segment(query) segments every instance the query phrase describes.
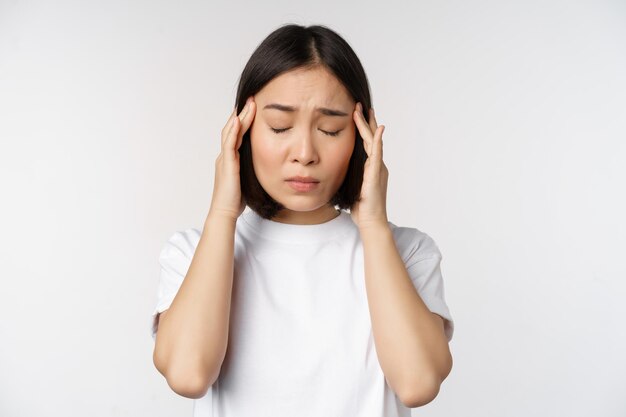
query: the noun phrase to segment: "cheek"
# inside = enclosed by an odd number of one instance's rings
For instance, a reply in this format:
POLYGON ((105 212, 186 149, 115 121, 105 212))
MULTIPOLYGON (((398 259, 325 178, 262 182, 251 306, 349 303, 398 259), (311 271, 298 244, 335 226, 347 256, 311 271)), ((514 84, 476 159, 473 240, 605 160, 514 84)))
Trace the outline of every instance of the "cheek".
POLYGON ((250 142, 253 164, 256 172, 262 174, 267 171, 267 167, 275 166, 275 160, 277 156, 276 152, 273 148, 271 138, 269 138, 267 132, 260 132, 259 129, 255 129, 254 124, 252 124, 250 132, 250 142))
POLYGON ((355 136, 354 130, 351 134, 351 140, 347 141, 346 140, 345 147, 344 145, 338 153, 340 156, 341 161, 342 160, 346 160, 345 161, 346 166, 348 164, 351 157, 355 148, 356 134, 355 136))

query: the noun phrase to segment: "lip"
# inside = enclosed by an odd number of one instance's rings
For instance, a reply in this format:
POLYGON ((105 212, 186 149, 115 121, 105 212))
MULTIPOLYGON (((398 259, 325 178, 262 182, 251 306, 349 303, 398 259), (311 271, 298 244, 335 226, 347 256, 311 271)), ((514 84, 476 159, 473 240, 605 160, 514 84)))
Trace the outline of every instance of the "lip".
POLYGON ((313 177, 307 176, 293 176, 286 180, 287 184, 293 189, 299 192, 306 192, 311 191, 316 188, 319 184, 319 180, 313 177))
POLYGON ((308 176, 294 176, 289 178, 285 181, 292 181, 302 183, 319 183, 319 180, 315 178, 308 176))
POLYGON ((301 192, 306 192, 311 191, 319 186, 319 182, 306 182, 289 180, 287 181, 286 181, 289 186, 296 191, 301 192))

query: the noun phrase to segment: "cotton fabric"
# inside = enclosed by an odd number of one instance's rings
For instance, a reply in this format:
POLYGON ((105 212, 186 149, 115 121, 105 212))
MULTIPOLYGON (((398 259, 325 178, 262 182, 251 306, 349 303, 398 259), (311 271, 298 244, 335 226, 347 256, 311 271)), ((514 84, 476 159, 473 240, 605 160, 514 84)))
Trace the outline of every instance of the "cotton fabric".
MULTIPOLYGON (((410 417, 410 409, 405 407, 387 384, 376 355, 365 286, 363 249, 359 231, 348 212, 342 211, 332 220, 318 225, 292 225, 264 219, 253 211, 245 211, 237 220, 235 233, 234 274, 228 349, 218 379, 203 398, 194 400, 193 417, 242 417, 255 416, 288 417, 299 416, 410 417)), ((441 267, 442 255, 435 241, 427 234, 415 228, 399 227, 389 221, 395 242, 415 289, 430 310, 444 318, 446 338, 451 341, 455 324, 446 303, 441 267)), ((157 314, 169 308, 186 274, 201 236, 199 228, 176 231, 164 244, 159 257, 161 270, 156 305, 152 315, 151 337, 156 338, 157 314)))

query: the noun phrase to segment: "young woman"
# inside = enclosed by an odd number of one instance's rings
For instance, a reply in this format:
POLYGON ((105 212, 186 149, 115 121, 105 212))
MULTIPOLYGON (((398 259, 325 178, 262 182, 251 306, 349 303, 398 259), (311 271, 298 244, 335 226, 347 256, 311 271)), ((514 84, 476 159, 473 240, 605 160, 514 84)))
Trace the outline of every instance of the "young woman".
POLYGON ((155 365, 175 393, 194 399, 194 417, 292 416, 410 416, 410 409, 433 401, 453 364, 448 344, 455 328, 446 302, 440 267, 442 256, 433 238, 415 228, 399 227, 388 221, 386 210, 387 169, 383 161, 382 138, 384 127, 376 123, 365 71, 351 47, 335 32, 323 26, 284 25, 273 32, 255 49, 240 78, 235 107, 221 134, 221 152, 215 162, 215 180, 211 205, 202 231, 193 228, 172 234, 160 253, 161 276, 152 325, 155 365))

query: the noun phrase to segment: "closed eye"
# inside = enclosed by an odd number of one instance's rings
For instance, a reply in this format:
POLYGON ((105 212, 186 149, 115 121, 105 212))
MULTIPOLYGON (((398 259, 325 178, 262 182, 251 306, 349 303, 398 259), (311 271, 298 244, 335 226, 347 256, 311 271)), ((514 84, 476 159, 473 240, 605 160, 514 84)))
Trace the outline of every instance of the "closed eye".
MULTIPOLYGON (((329 136, 337 136, 341 131, 341 129, 337 131, 331 132, 329 132, 319 129, 320 131, 329 136)), ((271 130, 275 133, 279 134, 284 132, 290 129, 291 128, 285 128, 279 129, 275 128, 271 128, 271 130)))
POLYGON ((340 130, 332 132, 328 132, 320 129, 320 131, 321 131, 325 134, 329 136, 336 136, 342 131, 340 130))

